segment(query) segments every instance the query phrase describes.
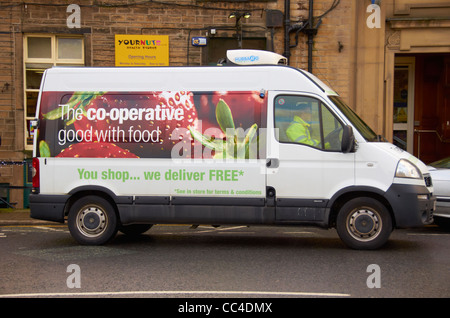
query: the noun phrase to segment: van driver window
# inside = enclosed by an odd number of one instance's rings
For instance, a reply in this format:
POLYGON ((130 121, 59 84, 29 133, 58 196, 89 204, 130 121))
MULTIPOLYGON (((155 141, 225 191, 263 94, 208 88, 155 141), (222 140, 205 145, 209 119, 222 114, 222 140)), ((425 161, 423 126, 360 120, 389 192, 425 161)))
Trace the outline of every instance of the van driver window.
POLYGON ((275 128, 278 128, 277 140, 281 142, 286 143, 302 144, 321 149, 329 150, 340 151, 341 147, 342 133, 342 125, 326 107, 318 100, 314 98, 303 96, 281 95, 275 98, 275 128))

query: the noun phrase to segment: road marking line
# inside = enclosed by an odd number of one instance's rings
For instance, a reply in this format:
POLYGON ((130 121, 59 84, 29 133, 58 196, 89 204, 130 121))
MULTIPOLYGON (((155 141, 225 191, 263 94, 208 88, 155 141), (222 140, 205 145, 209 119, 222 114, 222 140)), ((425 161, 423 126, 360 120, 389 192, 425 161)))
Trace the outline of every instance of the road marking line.
POLYGON ((33 228, 37 229, 41 229, 49 231, 64 232, 65 232, 65 229, 53 228, 53 227, 37 226, 33 226, 33 228))
MULTIPOLYGON (((182 235, 199 234, 214 232, 228 231, 243 228, 247 228, 247 226, 238 226, 222 228, 212 228, 212 229, 208 226, 199 226, 198 228, 194 229, 190 229, 189 231, 177 232, 165 232, 161 234, 170 235, 177 234, 182 235)), ((249 233, 247 232, 234 232, 237 233, 249 233)), ((250 232, 253 233, 255 232, 250 232)))
POLYGON ((202 230, 197 232, 197 233, 202 234, 202 233, 215 232, 225 231, 234 230, 242 228, 247 228, 247 226, 234 226, 232 227, 220 228, 216 228, 209 230, 202 230))
POLYGON ((296 232, 284 232, 282 233, 289 234, 303 234, 314 235, 317 233, 312 232, 298 231, 296 232))
POLYGON ((63 293, 34 293, 12 294, 8 294, 0 295, 0 298, 23 297, 54 297, 87 296, 122 296, 145 295, 196 295, 200 294, 209 295, 243 295, 247 296, 252 295, 281 296, 300 296, 323 297, 350 297, 350 294, 338 293, 303 292, 292 292, 248 291, 120 291, 116 292, 85 292, 63 293))
MULTIPOLYGON (((189 234, 200 234, 214 232, 226 231, 238 229, 243 228, 247 228, 247 226, 237 226, 221 228, 212 228, 209 226, 203 226, 201 225, 196 228, 190 229, 189 231, 177 232, 165 232, 161 234, 169 235, 178 234, 182 235, 189 234)), ((238 233, 248 233, 246 232, 235 232, 238 233)), ((250 232, 253 233, 255 232, 250 232)))
MULTIPOLYGON (((21 225, 18 224, 14 225, 1 225, 0 227, 5 228, 32 228, 37 226, 35 225, 21 225)), ((49 225, 43 224, 40 226, 47 228, 55 228, 62 227, 67 228, 67 225, 49 225)))
POLYGON ((407 235, 416 236, 449 236, 450 234, 450 233, 407 233, 407 235))

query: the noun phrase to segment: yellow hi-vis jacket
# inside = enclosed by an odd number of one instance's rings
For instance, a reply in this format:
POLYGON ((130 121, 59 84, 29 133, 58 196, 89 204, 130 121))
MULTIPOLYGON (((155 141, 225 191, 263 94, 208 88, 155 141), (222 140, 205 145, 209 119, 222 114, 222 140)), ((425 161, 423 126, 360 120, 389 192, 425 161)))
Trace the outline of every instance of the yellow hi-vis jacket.
POLYGON ((289 139, 294 142, 302 143, 314 146, 318 146, 319 142, 318 140, 311 138, 310 125, 298 116, 294 116, 293 120, 290 124, 286 131, 286 134, 289 139))

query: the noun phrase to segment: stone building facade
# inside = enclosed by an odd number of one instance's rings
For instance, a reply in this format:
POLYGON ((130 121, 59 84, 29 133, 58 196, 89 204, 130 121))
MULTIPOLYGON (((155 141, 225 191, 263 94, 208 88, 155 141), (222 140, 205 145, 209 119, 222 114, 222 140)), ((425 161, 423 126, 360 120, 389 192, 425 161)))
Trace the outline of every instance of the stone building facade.
POLYGON ((379 134, 428 162, 450 155, 450 4, 445 0, 310 0, 117 0, 18 0, 0 2, 0 197, 18 207, 27 206, 27 188, 30 179, 27 158, 31 158, 31 133, 28 122, 34 117, 35 104, 43 69, 57 65, 96 66, 114 67, 116 63, 116 35, 165 36, 168 40, 168 64, 172 66, 216 64, 224 56, 226 49, 242 48, 271 50, 289 57, 290 66, 309 70, 337 91, 352 108, 379 134), (193 46, 193 39, 200 37, 208 42, 206 46, 193 46))

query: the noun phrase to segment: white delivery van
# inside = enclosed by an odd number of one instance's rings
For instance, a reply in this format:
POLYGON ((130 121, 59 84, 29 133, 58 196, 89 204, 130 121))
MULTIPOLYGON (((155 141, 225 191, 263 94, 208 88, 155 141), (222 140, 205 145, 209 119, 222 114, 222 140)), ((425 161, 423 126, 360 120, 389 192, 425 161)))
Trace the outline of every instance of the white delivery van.
MULTIPOLYGON (((435 199, 430 176, 425 165, 415 157, 382 140, 348 107, 336 93, 310 73, 284 65, 235 65, 208 67, 100 68, 51 68, 44 73, 38 100, 33 166, 35 173, 33 179, 34 192, 30 195, 31 217, 60 222, 67 220, 71 234, 80 244, 102 244, 112 239, 119 230, 125 233, 139 233, 148 230, 152 224, 176 223, 180 224, 313 225, 328 228, 335 227, 341 239, 351 248, 364 249, 378 248, 386 242, 394 228, 415 227, 431 223, 435 199)), ((229 60, 238 64, 265 64, 267 56, 276 60, 283 57, 272 53, 243 50, 230 52, 229 60)))

